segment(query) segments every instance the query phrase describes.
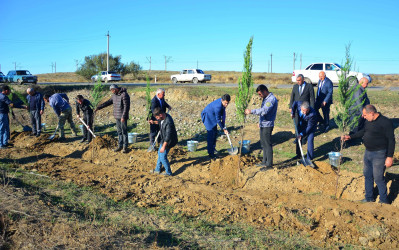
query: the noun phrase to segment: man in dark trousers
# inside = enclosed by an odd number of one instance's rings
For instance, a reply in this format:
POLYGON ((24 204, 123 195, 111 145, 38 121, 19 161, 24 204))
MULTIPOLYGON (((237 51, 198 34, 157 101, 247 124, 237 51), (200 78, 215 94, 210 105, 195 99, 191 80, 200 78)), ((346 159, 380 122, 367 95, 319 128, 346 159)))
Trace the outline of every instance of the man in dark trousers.
POLYGON ((327 77, 324 71, 319 72, 319 79, 316 97, 315 106, 315 111, 316 109, 319 124, 323 124, 323 131, 326 132, 329 130, 330 126, 329 127, 330 113, 330 107, 333 102, 332 100, 333 98, 333 84, 331 80, 327 77), (321 108, 323 115, 323 117, 321 117, 320 112, 320 108, 321 108))
MULTIPOLYGON (((93 131, 93 111, 92 107, 93 107, 89 100, 85 99, 82 95, 78 95, 76 98, 76 107, 77 119, 81 118, 80 113, 81 110, 83 114, 83 120, 89 128, 93 131)), ((92 135, 84 125, 83 126, 83 137, 81 141, 79 142, 83 143, 84 142, 89 143, 91 142, 93 137, 92 135)))
POLYGON ((159 174, 163 171, 162 167, 166 170, 162 175, 168 176, 172 176, 172 172, 170 166, 167 156, 171 148, 175 146, 178 142, 178 138, 176 129, 172 117, 164 112, 160 107, 154 109, 153 115, 160 123, 160 133, 161 141, 160 146, 158 152, 158 157, 157 164, 155 170, 150 171, 153 173, 159 174))
POLYGON ((3 85, 1 89, 0 98, 0 149, 7 148, 5 147, 9 146, 8 140, 10 139, 9 115, 9 107, 13 108, 15 106, 14 105, 8 97, 8 96, 11 92, 9 86, 5 85, 3 85))
POLYGON ((256 91, 262 99, 262 103, 260 108, 251 110, 246 108, 245 113, 246 115, 251 114, 259 115, 260 140, 263 150, 263 156, 262 163, 256 165, 261 167, 260 171, 264 171, 273 167, 272 134, 278 106, 278 101, 273 93, 269 92, 267 87, 262 84, 257 87, 256 91))
POLYGON ((364 166, 363 173, 365 177, 365 198, 362 202, 375 202, 375 197, 373 196, 374 182, 377 184, 379 195, 379 203, 384 203, 389 204, 390 202, 387 195, 387 188, 384 175, 386 168, 392 167, 393 161, 393 156, 395 149, 395 138, 393 124, 388 118, 379 113, 373 105, 367 105, 362 109, 362 114, 366 121, 363 129, 351 135, 345 135, 341 138, 346 141, 357 138, 362 138, 366 149, 364 155, 364 166))
POLYGON ((57 127, 59 128, 60 132, 60 136, 59 141, 65 140, 64 125, 67 120, 70 125, 70 127, 74 136, 77 136, 77 131, 75 127, 75 125, 72 118, 72 109, 70 105, 69 104, 69 99, 67 95, 63 93, 58 93, 51 95, 45 94, 43 98, 45 102, 48 102, 49 104, 53 109, 58 118, 58 123, 57 127))
POLYGON ((109 100, 98 106, 95 110, 95 112, 99 110, 108 106, 113 105, 113 114, 116 121, 117 130, 118 136, 118 147, 113 150, 116 152, 121 151, 123 148, 123 153, 128 153, 128 140, 127 125, 127 121, 129 118, 130 102, 130 98, 127 92, 126 88, 122 88, 117 86, 115 83, 110 86, 110 90, 113 95, 109 100))
POLYGON ((230 101, 230 95, 226 94, 220 98, 214 101, 207 105, 203 111, 202 110, 201 117, 202 121, 206 128, 207 132, 207 149, 209 157, 212 159, 216 158, 215 154, 217 154, 216 148, 217 130, 217 125, 219 125, 221 129, 223 129, 225 134, 229 133, 228 132, 225 126, 225 122, 226 114, 225 110, 228 105, 230 101))
POLYGON ((289 105, 291 114, 294 114, 295 122, 297 125, 298 123, 298 116, 302 102, 306 101, 309 103, 310 107, 314 108, 314 104, 315 100, 314 91, 312 84, 311 84, 304 82, 304 76, 301 74, 299 74, 296 79, 297 83, 298 84, 294 85, 292 91, 289 105), (292 106, 293 107, 295 102, 299 102, 294 106, 298 108, 296 109, 298 110, 292 110, 292 106))
MULTIPOLYGON (((154 114, 154 110, 159 107, 160 108, 162 112, 166 113, 166 109, 172 110, 170 109, 172 109, 170 105, 165 101, 165 89, 161 88, 159 88, 156 92, 156 94, 151 101, 151 117, 149 121, 150 125, 150 144, 149 148, 147 152, 150 152, 156 149, 152 147, 152 146, 155 141, 155 137, 156 137, 159 131, 159 124, 157 124, 156 119, 153 114, 154 114)), ((160 139, 158 139, 159 143, 160 139)))
POLYGON ((40 136, 41 130, 41 117, 44 111, 45 105, 42 94, 38 92, 35 91, 34 88, 28 88, 27 90, 27 94, 28 94, 26 98, 28 103, 27 108, 27 109, 30 114, 30 119, 32 127, 33 132, 32 135, 38 137, 40 136))
POLYGON ((353 104, 351 106, 349 110, 349 114, 351 115, 351 120, 358 120, 351 126, 351 130, 350 134, 351 134, 355 133, 363 129, 365 122, 366 121, 362 115, 363 107, 370 104, 370 101, 367 95, 366 89, 368 85, 372 81, 370 76, 366 75, 366 76, 362 78, 359 82, 359 85, 356 85, 352 87, 353 91, 355 91, 352 97, 353 104))
MULTIPOLYGON (((296 150, 297 158, 300 159, 302 158, 300 149, 299 140, 300 140, 302 145, 308 143, 307 150, 307 162, 311 164, 309 165, 314 168, 315 167, 312 161, 314 157, 314 133, 317 127, 317 114, 315 110, 311 108, 308 102, 306 101, 301 103, 299 115, 298 128, 297 126, 298 132, 296 144, 296 150)), ((295 105, 299 102, 295 102, 292 110, 298 109, 295 105)))

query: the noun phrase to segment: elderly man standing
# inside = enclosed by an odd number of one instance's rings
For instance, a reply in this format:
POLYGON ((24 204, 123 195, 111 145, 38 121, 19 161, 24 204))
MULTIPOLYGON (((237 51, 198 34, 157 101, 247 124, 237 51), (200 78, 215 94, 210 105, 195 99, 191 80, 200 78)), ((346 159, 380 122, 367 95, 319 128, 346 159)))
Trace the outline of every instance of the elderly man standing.
MULTIPOLYGON (((317 127, 317 114, 314 109, 310 107, 309 103, 306 101, 301 103, 299 116, 298 129, 297 141, 296 146, 296 150, 297 158, 299 159, 301 158, 301 154, 299 142, 300 140, 303 144, 308 143, 307 152, 307 162, 311 164, 309 165, 314 168, 312 161, 314 157, 314 133, 317 127)), ((297 108, 295 105, 297 105, 297 103, 293 105, 293 110, 297 108)))
POLYGON ((289 105, 291 114, 294 114, 295 122, 297 125, 298 123, 298 116, 302 102, 306 101, 309 103, 310 107, 314 108, 314 104, 315 100, 314 91, 312 84, 311 84, 304 82, 304 76, 301 74, 299 74, 296 79, 297 83, 298 84, 294 85, 292 91, 289 105), (294 103, 297 108, 297 110, 293 110, 293 107, 294 103))
POLYGON ((323 130, 326 132, 329 130, 330 111, 330 107, 333 102, 332 103, 333 95, 333 84, 331 80, 327 77, 324 71, 319 72, 319 79, 316 98, 315 105, 315 109, 317 113, 318 122, 324 126, 323 130), (323 117, 321 117, 320 112, 320 108, 322 109, 323 117))
POLYGON ((362 138, 366 149, 364 155, 364 166, 363 173, 365 177, 365 198, 361 202, 374 202, 375 200, 373 195, 374 181, 377 185, 379 194, 379 203, 384 203, 389 204, 390 202, 387 196, 387 189, 384 175, 386 168, 392 167, 393 161, 393 156, 395 149, 395 140, 393 124, 388 118, 379 113, 373 105, 366 105, 362 111, 362 115, 365 119, 365 125, 363 129, 351 135, 345 135, 341 137, 344 141, 357 138, 362 138))
POLYGON ((212 159, 216 158, 215 154, 217 154, 216 148, 217 130, 217 125, 219 125, 221 129, 223 129, 225 134, 229 133, 228 132, 225 126, 225 122, 226 114, 225 110, 228 105, 230 101, 230 95, 226 94, 220 98, 212 102, 205 107, 201 114, 202 121, 206 128, 207 132, 207 149, 209 157, 212 159))
POLYGON ((27 91, 28 94, 26 98, 28 103, 27 108, 30 114, 30 119, 33 130, 33 131, 32 135, 38 137, 40 136, 41 130, 41 117, 44 111, 45 103, 43 99, 43 97, 41 93, 35 91, 34 88, 28 88, 27 91))
POLYGON ((67 120, 70 125, 70 127, 74 136, 77 136, 77 131, 74 124, 72 116, 72 109, 70 105, 69 104, 69 99, 67 95, 63 93, 58 93, 51 95, 45 94, 43 98, 53 109, 58 118, 58 127, 60 131, 60 136, 59 141, 65 140, 64 125, 67 120))
POLYGON ((121 151, 123 147, 123 153, 128 153, 128 140, 127 125, 127 121, 129 118, 130 102, 130 98, 127 92, 126 88, 122 88, 117 86, 115 83, 110 86, 110 90, 113 95, 109 100, 98 106, 95 110, 95 112, 99 110, 108 106, 113 105, 113 114, 116 121, 117 130, 118 136, 118 147, 113 150, 116 152, 121 151))
POLYGON ((262 163, 256 165, 261 167, 260 171, 264 171, 273 166, 273 160, 272 137, 272 133, 274 126, 274 122, 276 118, 277 109, 278 105, 278 101, 273 93, 269 92, 267 87, 262 84, 257 87, 256 91, 262 100, 261 108, 257 109, 246 109, 245 112, 246 115, 250 114, 254 114, 259 116, 260 140, 263 150, 263 156, 262 163))
POLYGON ((356 133, 357 132, 363 129, 365 123, 365 119, 363 118, 362 113, 363 107, 370 104, 370 101, 367 95, 366 89, 368 85, 372 81, 371 77, 367 75, 367 76, 363 77, 359 82, 359 85, 356 85, 352 87, 353 91, 355 91, 352 97, 353 104, 351 106, 349 110, 349 114, 351 115, 351 120, 358 120, 351 126, 351 130, 350 134, 356 133))
MULTIPOLYGON (((156 108, 160 108, 162 112, 166 113, 166 109, 172 110, 170 109, 172 109, 170 105, 165 101, 165 89, 161 88, 159 88, 156 92, 156 94, 151 101, 151 117, 149 121, 150 125, 150 145, 148 151, 149 152, 150 152, 155 149, 151 146, 155 143, 155 138, 159 131, 160 126, 159 125, 154 115, 154 111, 156 108)), ((160 141, 158 138, 158 142, 160 141)))

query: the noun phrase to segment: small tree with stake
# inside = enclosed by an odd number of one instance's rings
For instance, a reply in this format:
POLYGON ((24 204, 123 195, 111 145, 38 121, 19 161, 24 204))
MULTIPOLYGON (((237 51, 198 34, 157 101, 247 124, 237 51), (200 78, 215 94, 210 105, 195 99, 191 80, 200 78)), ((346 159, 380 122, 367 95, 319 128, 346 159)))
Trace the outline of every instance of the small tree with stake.
MULTIPOLYGON (((97 76, 97 80, 93 87, 92 92, 91 90, 92 104, 94 108, 97 108, 98 104, 99 104, 106 94, 106 85, 102 84, 101 78, 101 74, 99 73, 97 76)), ((93 122, 94 120, 94 113, 93 115, 93 122)), ((94 130, 94 123, 93 125, 93 132, 94 130)))
MULTIPOLYGON (((357 122, 361 115, 357 115, 356 117, 353 117, 353 109, 357 109, 363 105, 364 101, 355 107, 355 104, 359 97, 361 99, 366 92, 354 100, 353 97, 354 93, 360 88, 360 83, 355 86, 351 86, 348 77, 350 71, 353 63, 353 59, 350 54, 350 50, 351 44, 349 43, 346 47, 345 61, 344 65, 341 69, 341 73, 339 76, 338 92, 339 100, 338 104, 336 105, 336 109, 337 113, 334 119, 339 129, 343 135, 348 133, 351 127, 357 122)), ((338 164, 337 178, 336 185, 336 194, 337 194, 339 178, 340 174, 340 164, 338 164)), ((341 155, 339 161, 341 163, 343 147, 344 147, 344 142, 345 141, 341 140, 340 147, 340 151, 341 155)))

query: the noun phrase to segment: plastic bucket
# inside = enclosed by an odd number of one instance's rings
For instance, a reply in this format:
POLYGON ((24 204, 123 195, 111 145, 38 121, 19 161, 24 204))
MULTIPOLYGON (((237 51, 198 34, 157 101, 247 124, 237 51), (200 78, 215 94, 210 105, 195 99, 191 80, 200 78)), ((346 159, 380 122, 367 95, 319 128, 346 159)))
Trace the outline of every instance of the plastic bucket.
POLYGON ((197 148, 198 142, 199 141, 195 141, 192 140, 188 141, 187 140, 187 145, 188 151, 193 152, 195 152, 197 148))
POLYGON ((138 134, 139 133, 128 133, 128 143, 133 144, 131 143, 136 143, 137 138, 138 134))
POLYGON ((42 123, 41 126, 41 130, 46 131, 46 123, 42 123))
MULTIPOLYGON (((250 151, 250 140, 244 140, 243 143, 242 148, 242 152, 240 153, 244 154, 248 154, 250 151)), ((241 141, 239 141, 239 147, 241 147, 241 141)))
POLYGON ((341 153, 337 152, 332 152, 328 153, 330 165, 337 167, 341 164, 340 163, 341 153))
POLYGON ((83 135, 84 133, 84 125, 79 125, 80 130, 83 135))

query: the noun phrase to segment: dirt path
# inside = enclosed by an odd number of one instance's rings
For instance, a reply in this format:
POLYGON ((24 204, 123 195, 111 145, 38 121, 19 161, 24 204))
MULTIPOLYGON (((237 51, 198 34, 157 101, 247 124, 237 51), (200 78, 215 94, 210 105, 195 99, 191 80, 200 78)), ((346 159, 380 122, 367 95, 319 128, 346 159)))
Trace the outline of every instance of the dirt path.
MULTIPOLYGON (((340 199, 334 199, 336 191, 336 174, 330 165, 324 162, 316 162, 318 170, 301 166, 287 166, 262 172, 254 164, 256 159, 242 156, 241 169, 238 169, 238 156, 227 156, 211 162, 202 157, 196 158, 189 157, 189 153, 180 148, 174 148, 169 155, 175 177, 149 174, 149 170, 154 168, 157 157, 156 153, 147 153, 143 150, 133 150, 128 154, 114 153, 111 149, 116 142, 111 137, 97 138, 89 147, 72 140, 66 143, 51 142, 45 139, 49 136, 44 134, 39 138, 31 137, 24 133, 14 133, 12 137, 14 144, 13 148, 0 151, 0 156, 3 161, 20 164, 23 168, 44 173, 54 178, 71 182, 84 186, 91 186, 116 200, 130 199, 142 207, 151 207, 168 204, 173 206, 176 213, 182 213, 193 216, 206 216, 216 222, 246 222, 261 227, 273 227, 309 236, 322 247, 326 242, 350 243, 369 247, 388 248, 399 248, 399 222, 396 217, 398 211, 399 199, 395 200, 391 206, 374 203, 363 204, 355 201, 363 198, 363 176, 342 170, 337 193, 340 199)), ((391 180, 387 188, 394 187, 391 180)))

